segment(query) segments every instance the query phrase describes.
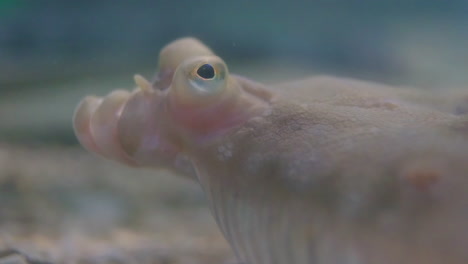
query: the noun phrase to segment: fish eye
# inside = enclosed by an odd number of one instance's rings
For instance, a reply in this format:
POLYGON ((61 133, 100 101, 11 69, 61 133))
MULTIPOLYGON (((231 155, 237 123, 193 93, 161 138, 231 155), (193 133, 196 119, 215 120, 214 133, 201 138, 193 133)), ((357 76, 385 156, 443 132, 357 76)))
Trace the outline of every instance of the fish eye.
POLYGON ((171 86, 171 95, 173 99, 182 102, 193 104, 206 105, 207 102, 215 102, 221 98, 227 96, 226 91, 228 88, 229 73, 226 65, 219 57, 211 56, 201 56, 192 58, 185 61, 176 69, 171 86))
POLYGON ((208 64, 202 64, 197 70, 197 75, 202 78, 205 79, 213 79, 215 76, 215 71, 212 65, 208 64))
POLYGON ((187 67, 190 69, 191 68, 188 80, 188 87, 191 92, 199 96, 210 96, 215 95, 220 93, 224 90, 225 86, 225 79, 226 71, 223 66, 223 65, 214 61, 206 61, 199 64, 198 63, 187 67))

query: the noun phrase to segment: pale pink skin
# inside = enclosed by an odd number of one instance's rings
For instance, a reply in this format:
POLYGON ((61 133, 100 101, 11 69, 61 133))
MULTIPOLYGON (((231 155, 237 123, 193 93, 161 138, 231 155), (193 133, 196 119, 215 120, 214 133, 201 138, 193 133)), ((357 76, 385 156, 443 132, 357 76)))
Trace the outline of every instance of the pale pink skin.
POLYGON ((294 264, 319 263, 389 263, 468 264, 468 118, 460 110, 466 106, 466 99, 458 96, 434 96, 403 89, 345 79, 321 77, 270 87, 229 73, 223 61, 196 39, 186 38, 171 43, 161 51, 158 74, 152 84, 139 75, 134 77, 138 87, 133 92, 116 91, 103 98, 87 97, 78 106, 74 119, 75 132, 82 145, 90 151, 130 166, 164 168, 197 180, 205 191, 215 219, 239 260, 249 264, 289 263, 294 264), (219 83, 200 79, 196 72, 199 66, 207 63, 214 66, 219 83), (203 89, 199 92, 191 81, 195 80, 203 89))

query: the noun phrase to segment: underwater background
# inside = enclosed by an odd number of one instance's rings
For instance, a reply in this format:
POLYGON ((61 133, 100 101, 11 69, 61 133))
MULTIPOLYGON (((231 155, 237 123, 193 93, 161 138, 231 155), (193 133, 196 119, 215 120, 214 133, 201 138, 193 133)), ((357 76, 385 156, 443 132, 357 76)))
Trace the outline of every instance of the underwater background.
POLYGON ((270 84, 316 75, 331 75, 354 78, 395 85, 437 90, 468 88, 468 0, 360 1, 206 1, 42 0, 0 0, 0 262, 12 259, 17 262, 58 263, 224 263, 233 257, 207 209, 202 192, 196 184, 165 172, 146 170, 132 170, 89 154, 79 146, 72 131, 71 120, 75 106, 87 94, 105 95, 113 89, 133 89, 133 74, 139 73, 150 79, 154 75, 159 49, 179 37, 192 36, 201 39, 226 61, 231 71, 270 84))

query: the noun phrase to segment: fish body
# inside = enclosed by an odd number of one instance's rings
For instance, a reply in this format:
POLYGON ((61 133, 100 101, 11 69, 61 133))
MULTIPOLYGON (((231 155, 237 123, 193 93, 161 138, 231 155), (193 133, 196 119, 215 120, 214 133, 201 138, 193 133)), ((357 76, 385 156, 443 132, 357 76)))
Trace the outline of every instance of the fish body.
POLYGON ((116 91, 103 98, 87 96, 75 111, 74 125, 77 136, 84 147, 107 158, 135 167, 165 168, 198 181, 205 193, 215 220, 239 260, 248 264, 272 264, 276 263, 307 264, 313 263, 340 264, 395 263, 468 264, 468 117, 461 111, 464 101, 462 97, 434 97, 421 92, 354 80, 328 77, 318 77, 275 85, 266 85, 230 73, 224 61, 196 39, 186 38, 175 41, 161 50, 157 76, 150 82, 138 75, 134 78, 138 88, 132 91, 116 91))

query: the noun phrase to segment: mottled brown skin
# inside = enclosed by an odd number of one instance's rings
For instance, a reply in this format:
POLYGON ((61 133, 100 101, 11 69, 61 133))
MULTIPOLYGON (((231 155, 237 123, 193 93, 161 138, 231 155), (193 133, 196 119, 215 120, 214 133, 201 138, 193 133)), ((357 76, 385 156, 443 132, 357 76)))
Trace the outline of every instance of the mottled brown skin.
POLYGON ((241 262, 250 264, 363 263, 389 263, 468 264, 468 119, 461 110, 464 106, 464 97, 427 95, 416 90, 407 90, 347 79, 320 77, 269 87, 242 77, 229 74, 223 62, 199 41, 188 38, 179 40, 165 47, 160 55, 159 70, 153 83, 136 76, 139 88, 132 93, 109 96, 105 99, 88 98, 81 103, 75 115, 75 129, 78 137, 85 147, 106 157, 134 166, 165 167, 198 180, 206 195, 216 221, 241 262), (197 69, 206 62, 215 66, 215 83, 197 75, 197 69))

